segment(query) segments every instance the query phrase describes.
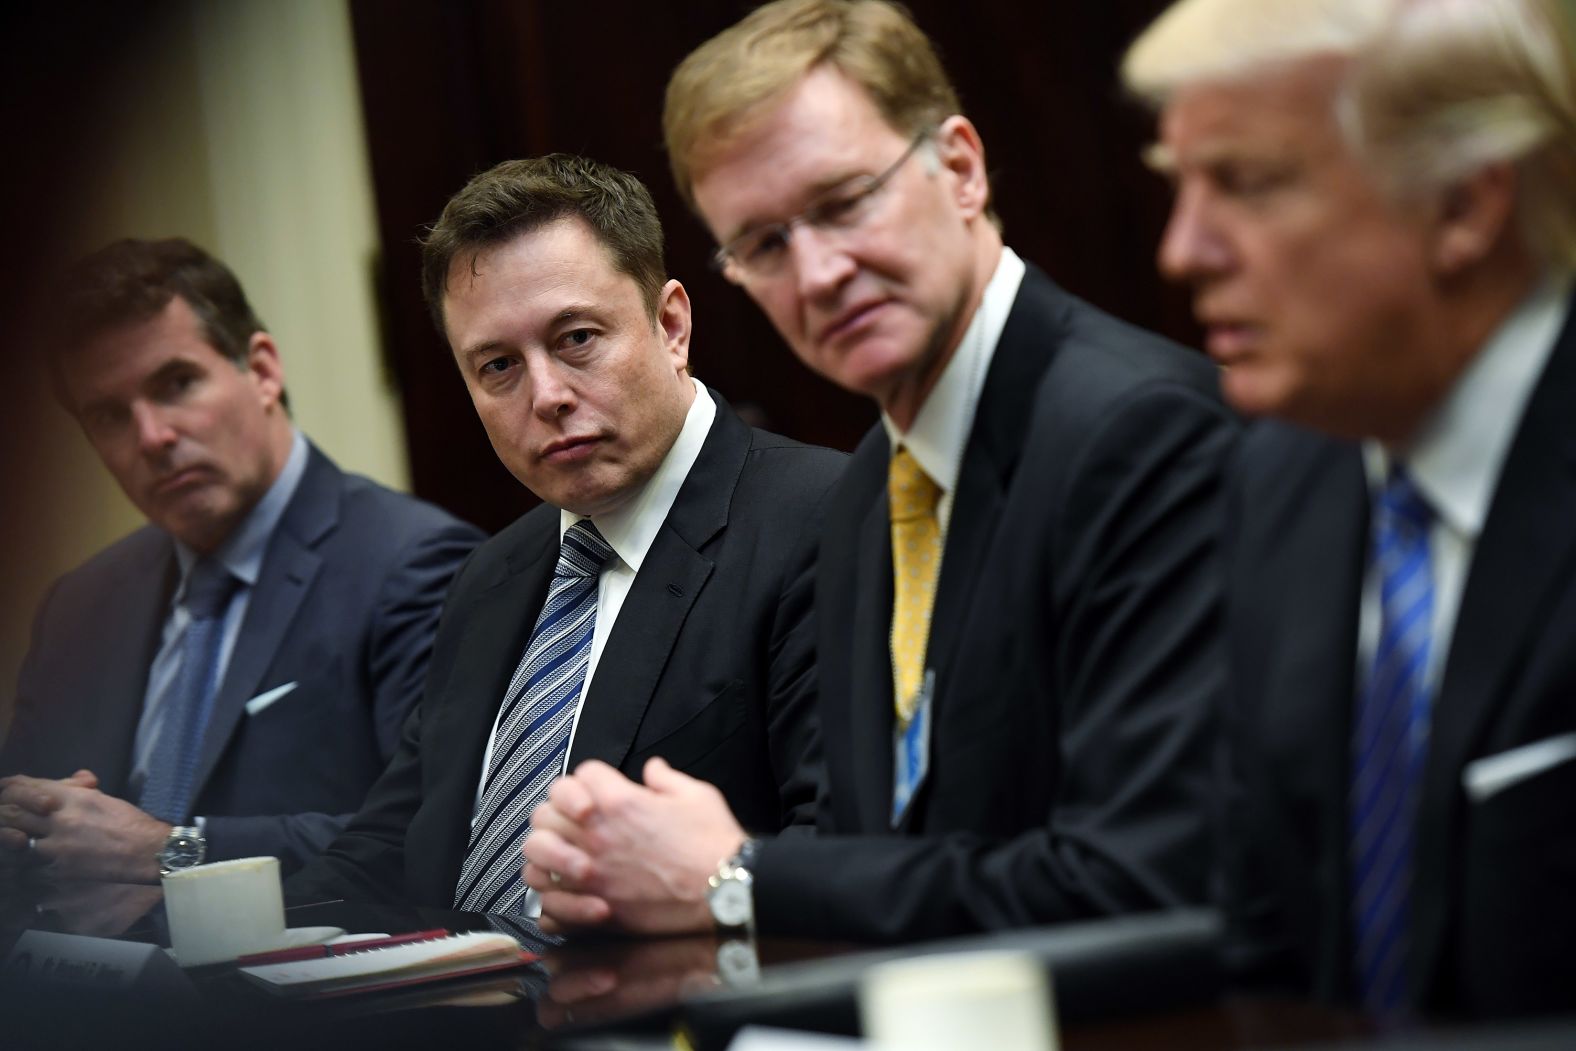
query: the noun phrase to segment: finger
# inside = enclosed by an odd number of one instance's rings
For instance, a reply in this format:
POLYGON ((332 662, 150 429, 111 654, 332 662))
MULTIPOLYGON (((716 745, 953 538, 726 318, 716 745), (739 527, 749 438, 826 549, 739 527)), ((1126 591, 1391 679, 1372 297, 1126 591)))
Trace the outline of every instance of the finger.
POLYGON ((593 927, 605 924, 612 918, 612 910, 606 901, 598 897, 561 890, 544 890, 541 896, 543 918, 551 918, 561 929, 593 927))
POLYGON ((63 781, 80 787, 94 789, 99 788, 99 779, 95 773, 87 769, 79 769, 63 781))
POLYGON ((654 791, 666 793, 680 790, 694 783, 695 779, 676 770, 664 759, 658 756, 648 760, 644 766, 642 775, 645 785, 654 791))
POLYGON ((558 1004, 573 1005, 594 998, 604 996, 613 991, 618 985, 618 974, 608 967, 593 967, 581 970, 569 971, 553 978, 548 988, 547 997, 558 1004))
POLYGON ((595 809, 594 800, 584 784, 575 777, 559 777, 549 788, 548 799, 556 812, 572 823, 583 824, 595 809))
POLYGON ((547 891, 566 890, 580 892, 585 889, 577 885, 575 880, 556 870, 527 861, 522 870, 522 882, 532 889, 539 891, 547 891))
POLYGON ((553 872, 528 861, 522 871, 522 881, 533 890, 541 891, 545 889, 554 889, 553 872))
MULTIPOLYGON (((547 999, 539 1000, 536 1007, 536 1024, 544 1030, 555 1030, 564 1026, 569 1022, 571 1015, 569 1010, 547 999)), ((544 923, 543 930, 549 930, 544 923)))
POLYGON ((532 829, 551 832, 568 842, 579 843, 583 836, 583 827, 567 816, 549 800, 542 803, 532 812, 529 823, 532 829))
POLYGON ((594 803, 600 803, 605 799, 634 787, 634 783, 618 770, 607 764, 598 760, 587 760, 576 768, 574 779, 589 795, 594 803))
POLYGON ((29 847, 29 835, 13 828, 0 828, 0 848, 12 851, 26 851, 29 847))
POLYGON ((64 798, 57 785, 32 779, 27 779, 8 786, 5 790, 0 791, 0 805, 8 805, 24 808, 39 816, 47 816, 63 806, 64 798))
POLYGON ((0 805, 0 825, 20 832, 25 836, 42 836, 48 833, 51 824, 48 819, 22 807, 10 804, 0 805))
POLYGON ((557 873, 575 883, 584 883, 591 869, 591 860, 587 854, 550 830, 533 829, 527 836, 522 845, 522 862, 532 864, 549 873, 557 873))

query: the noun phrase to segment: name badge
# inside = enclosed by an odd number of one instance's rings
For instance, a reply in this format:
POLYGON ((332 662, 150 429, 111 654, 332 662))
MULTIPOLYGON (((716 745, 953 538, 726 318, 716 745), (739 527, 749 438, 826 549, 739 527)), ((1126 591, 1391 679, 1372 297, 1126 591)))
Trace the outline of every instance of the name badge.
POLYGON ((935 677, 934 670, 927 669, 917 697, 914 713, 906 725, 894 727, 894 786, 891 825, 894 830, 899 826, 913 798, 925 780, 929 768, 931 714, 935 677))

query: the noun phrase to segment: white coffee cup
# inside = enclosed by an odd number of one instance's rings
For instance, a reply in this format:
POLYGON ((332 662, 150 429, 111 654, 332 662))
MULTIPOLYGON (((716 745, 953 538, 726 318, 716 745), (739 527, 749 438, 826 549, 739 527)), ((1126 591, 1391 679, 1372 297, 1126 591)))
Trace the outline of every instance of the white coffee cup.
POLYGON ((280 946, 285 938, 285 921, 278 858, 254 857, 217 862, 176 871, 163 877, 162 884, 173 952, 181 966, 193 966, 230 960, 247 953, 266 951, 280 946))
POLYGON ((1057 1051, 1059 1044, 1048 978, 1044 964, 1027 954, 1010 950, 938 954, 884 963, 871 968, 863 980, 860 997, 864 1034, 872 1047, 886 1051, 951 1051, 972 1047, 1004 1051, 1057 1051))

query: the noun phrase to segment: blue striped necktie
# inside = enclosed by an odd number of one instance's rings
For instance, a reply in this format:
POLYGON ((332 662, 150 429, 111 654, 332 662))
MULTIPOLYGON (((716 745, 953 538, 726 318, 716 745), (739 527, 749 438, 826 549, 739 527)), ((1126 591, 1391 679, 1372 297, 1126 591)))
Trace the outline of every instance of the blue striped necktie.
POLYGON ((600 570, 612 555, 612 548, 587 518, 565 530, 551 586, 529 642, 507 690, 454 901, 458 910, 512 914, 519 912, 527 890, 521 878, 523 862, 520 844, 531 814, 563 767, 577 703, 584 685, 594 631, 600 570))
POLYGON ((1353 736, 1349 858, 1351 866, 1356 986, 1364 1006, 1375 1015, 1395 1016, 1408 1006, 1408 948, 1416 815, 1431 718, 1428 672, 1434 605, 1434 589, 1429 540, 1432 512, 1403 468, 1396 466, 1376 501, 1372 513, 1372 572, 1379 582, 1381 625, 1373 660, 1358 700, 1353 736))
POLYGON ((179 664, 165 702, 167 706, 149 762, 147 774, 139 800, 140 809, 171 824, 182 824, 188 820, 202 740, 217 688, 217 675, 225 615, 239 582, 223 564, 202 558, 191 568, 181 604, 190 616, 181 638, 179 664))

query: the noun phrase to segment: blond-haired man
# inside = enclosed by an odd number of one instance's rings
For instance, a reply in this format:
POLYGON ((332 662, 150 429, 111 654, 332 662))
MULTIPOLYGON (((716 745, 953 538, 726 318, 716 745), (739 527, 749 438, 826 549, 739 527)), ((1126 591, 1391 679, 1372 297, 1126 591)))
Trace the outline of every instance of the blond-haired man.
POLYGON ((1231 727, 1243 782, 1234 809, 1230 890, 1238 964, 1391 1015, 1417 1008, 1481 1013, 1576 1007, 1576 897, 1576 528, 1576 335, 1570 323, 1576 242, 1576 79, 1568 5, 1556 0, 1183 0, 1136 42, 1124 66, 1128 85, 1163 109, 1156 162, 1175 179, 1178 198, 1159 253, 1163 269, 1190 284, 1230 401, 1245 412, 1279 418, 1249 439, 1235 486, 1230 612, 1234 681, 1231 727))
POLYGON ((923 33, 896 7, 878 1, 788 0, 763 7, 686 58, 669 83, 665 124, 676 179, 718 241, 721 270, 756 301, 807 366, 878 403, 883 413, 829 499, 816 586, 817 667, 827 775, 813 838, 754 841, 707 787, 658 766, 646 770, 643 789, 592 763, 561 783, 533 822, 527 879, 543 891, 545 915, 564 923, 612 921, 642 931, 756 923, 763 932, 893 941, 1154 909, 1201 899, 1208 862, 1206 809, 1212 705, 1221 682, 1214 547, 1220 463, 1235 431, 1205 360, 1078 302, 1006 248, 990 213, 984 148, 923 33))

